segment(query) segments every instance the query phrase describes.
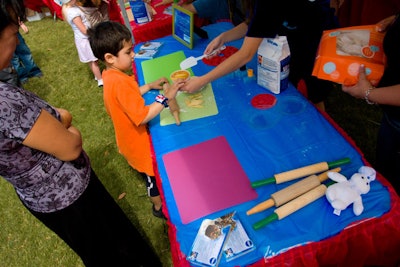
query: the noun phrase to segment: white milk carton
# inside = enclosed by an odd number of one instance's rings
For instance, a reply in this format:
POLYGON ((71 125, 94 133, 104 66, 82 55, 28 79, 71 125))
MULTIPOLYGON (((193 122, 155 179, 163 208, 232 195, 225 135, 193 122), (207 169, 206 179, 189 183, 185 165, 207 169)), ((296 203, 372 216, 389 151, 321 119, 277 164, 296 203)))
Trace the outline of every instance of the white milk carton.
POLYGON ((258 67, 257 84, 269 90, 273 93, 278 94, 287 88, 288 84, 289 69, 290 55, 290 51, 286 36, 278 36, 275 38, 264 38, 261 44, 258 49, 258 67))

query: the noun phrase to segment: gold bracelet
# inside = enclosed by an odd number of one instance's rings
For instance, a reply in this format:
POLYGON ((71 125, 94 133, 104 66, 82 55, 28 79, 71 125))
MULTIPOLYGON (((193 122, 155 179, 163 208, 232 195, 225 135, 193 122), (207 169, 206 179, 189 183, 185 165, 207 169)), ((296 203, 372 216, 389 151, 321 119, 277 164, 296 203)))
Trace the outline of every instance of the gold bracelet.
POLYGON ((376 103, 369 100, 369 94, 370 94, 372 90, 376 89, 374 88, 376 87, 372 86, 368 88, 365 92, 364 100, 368 103, 367 104, 371 105, 376 104, 376 103))

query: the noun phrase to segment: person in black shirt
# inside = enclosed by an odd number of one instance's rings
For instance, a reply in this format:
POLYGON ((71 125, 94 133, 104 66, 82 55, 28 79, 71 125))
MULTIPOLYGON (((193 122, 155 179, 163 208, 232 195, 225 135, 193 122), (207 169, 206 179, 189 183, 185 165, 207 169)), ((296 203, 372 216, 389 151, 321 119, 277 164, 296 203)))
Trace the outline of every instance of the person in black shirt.
POLYGON ((399 15, 393 15, 381 21, 377 25, 379 31, 386 31, 383 43, 383 47, 387 60, 384 73, 377 87, 373 87, 366 77, 365 70, 365 66, 360 67, 359 79, 357 84, 349 86, 343 85, 341 90, 357 98, 365 99, 370 104, 379 104, 383 112, 383 116, 378 134, 376 153, 376 170, 380 172, 393 186, 399 196, 400 194, 400 100, 400 77, 399 73, 400 67, 400 20, 399 15))
POLYGON ((304 80, 307 87, 308 98, 315 104, 322 109, 324 109, 323 102, 327 96, 332 86, 332 82, 320 80, 312 76, 312 72, 318 47, 323 30, 334 28, 337 26, 334 16, 334 9, 330 8, 329 1, 323 0, 310 1, 308 0, 291 0, 279 1, 257 0, 248 0, 243 2, 244 9, 247 16, 246 21, 238 25, 234 28, 217 36, 207 47, 204 53, 208 54, 215 49, 219 48, 225 43, 245 37, 241 49, 207 74, 189 80, 182 89, 182 91, 190 92, 194 92, 198 90, 208 83, 241 67, 252 59, 257 52, 259 46, 264 38, 274 38, 276 35, 287 36, 291 52, 290 69, 289 79, 294 86, 297 86, 300 80, 304 80))

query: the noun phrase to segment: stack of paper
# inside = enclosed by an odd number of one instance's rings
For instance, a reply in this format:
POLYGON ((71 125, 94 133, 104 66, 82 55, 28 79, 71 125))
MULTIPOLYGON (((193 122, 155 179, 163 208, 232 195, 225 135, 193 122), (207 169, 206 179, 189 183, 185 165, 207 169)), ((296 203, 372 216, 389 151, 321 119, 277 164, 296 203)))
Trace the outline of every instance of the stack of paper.
POLYGON ((145 42, 144 44, 140 46, 140 50, 135 54, 135 58, 144 59, 151 59, 157 54, 158 50, 162 45, 162 43, 160 42, 145 42))

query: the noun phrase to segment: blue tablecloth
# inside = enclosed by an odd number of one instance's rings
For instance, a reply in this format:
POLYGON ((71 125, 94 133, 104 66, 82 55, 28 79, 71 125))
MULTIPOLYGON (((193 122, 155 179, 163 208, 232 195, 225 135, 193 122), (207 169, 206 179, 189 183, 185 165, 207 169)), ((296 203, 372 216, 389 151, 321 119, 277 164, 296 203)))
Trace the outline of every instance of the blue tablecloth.
MULTIPOLYGON (((347 157, 352 161, 348 164, 343 165, 341 173, 349 179, 364 163, 362 157, 335 128, 324 117, 318 110, 291 85, 279 95, 274 95, 278 101, 272 108, 263 110, 254 108, 251 104, 252 97, 269 91, 257 85, 256 81, 243 79, 241 73, 238 71, 212 82, 212 86, 218 109, 218 114, 200 119, 184 122, 179 126, 173 125, 161 126, 159 117, 152 120, 149 126, 163 191, 171 223, 177 227, 176 236, 181 250, 186 256, 189 252, 203 218, 213 219, 232 211, 236 212, 256 246, 256 250, 229 262, 222 261, 220 266, 242 266, 253 263, 265 257, 273 256, 293 247, 328 238, 338 233, 354 222, 369 218, 378 217, 390 210, 390 198, 387 188, 378 181, 372 181, 370 192, 363 196, 364 212, 359 216, 354 215, 351 207, 342 212, 340 216, 335 215, 328 201, 323 197, 282 220, 276 221, 259 230, 253 230, 252 225, 272 213, 274 208, 248 217, 245 212, 255 205, 269 198, 271 194, 292 183, 274 184, 256 188, 259 198, 201 218, 189 224, 182 225, 163 161, 162 156, 169 152, 184 148, 221 136, 226 138, 251 182, 270 177, 278 173, 320 162, 333 161, 347 157)), ((181 50, 188 56, 192 55, 196 56, 201 55, 209 41, 220 33, 232 27, 230 23, 219 23, 203 27, 209 34, 209 40, 196 39, 194 49, 190 50, 178 42, 172 36, 156 39, 164 43, 157 56, 162 56, 181 50)), ((200 63, 191 69, 195 75, 201 75, 214 67, 200 63)), ((141 60, 136 60, 139 83, 144 85, 145 81, 141 68, 141 60)), ((157 92, 151 91, 145 95, 146 101, 152 103, 157 92)), ((240 47, 241 39, 226 45, 240 47)), ((256 70, 256 58, 248 66, 256 70)))

